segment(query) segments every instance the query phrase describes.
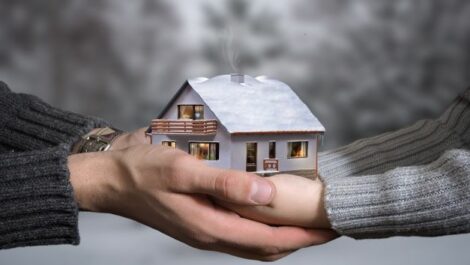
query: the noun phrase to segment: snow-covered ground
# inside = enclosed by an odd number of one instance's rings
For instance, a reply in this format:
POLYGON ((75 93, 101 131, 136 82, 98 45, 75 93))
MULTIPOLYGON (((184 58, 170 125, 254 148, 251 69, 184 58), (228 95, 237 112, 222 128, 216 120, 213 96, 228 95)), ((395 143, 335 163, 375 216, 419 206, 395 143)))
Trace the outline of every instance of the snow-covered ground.
MULTIPOLYGON (((194 264, 214 265, 247 264, 258 264, 258 261, 249 261, 223 254, 199 250, 192 248, 149 228, 126 219, 111 215, 87 213, 80 213, 81 244, 77 246, 52 246, 21 248, 0 251, 0 265, 7 265, 19 264, 78 265, 110 264, 117 265, 124 264, 128 265, 133 264, 145 265, 156 264, 179 264, 183 265, 194 264)), ((325 245, 300 250, 273 264, 319 264, 323 265, 336 264, 360 265, 367 264, 379 264, 383 265, 410 264, 443 265, 441 264, 466 265, 470 260, 470 253, 468 249, 470 242, 470 235, 461 235, 436 238, 395 238, 380 240, 361 240, 357 241, 347 238, 342 238, 325 245)))

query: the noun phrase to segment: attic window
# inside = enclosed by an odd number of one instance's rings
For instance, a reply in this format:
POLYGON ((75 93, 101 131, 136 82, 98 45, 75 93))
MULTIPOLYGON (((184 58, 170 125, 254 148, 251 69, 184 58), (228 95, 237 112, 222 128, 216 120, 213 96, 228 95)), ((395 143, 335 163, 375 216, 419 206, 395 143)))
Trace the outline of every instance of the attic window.
POLYGON ((288 151, 287 158, 306 158, 308 155, 308 141, 297 141, 295 142, 288 142, 288 151))
POLYGON ((178 105, 178 119, 183 119, 200 120, 204 119, 204 106, 202 105, 190 105, 184 104, 186 105, 178 105))

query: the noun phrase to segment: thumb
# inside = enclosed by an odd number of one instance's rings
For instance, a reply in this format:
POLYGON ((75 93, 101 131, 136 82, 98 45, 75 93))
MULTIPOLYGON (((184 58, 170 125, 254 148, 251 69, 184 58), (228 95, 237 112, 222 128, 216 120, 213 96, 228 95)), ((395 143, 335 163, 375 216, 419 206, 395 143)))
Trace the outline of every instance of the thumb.
POLYGON ((256 174, 233 170, 205 167, 204 166, 194 179, 193 188, 197 193, 200 193, 210 195, 218 199, 238 204, 247 205, 267 205, 273 200, 275 193, 275 187, 273 183, 265 178, 261 177, 256 174))

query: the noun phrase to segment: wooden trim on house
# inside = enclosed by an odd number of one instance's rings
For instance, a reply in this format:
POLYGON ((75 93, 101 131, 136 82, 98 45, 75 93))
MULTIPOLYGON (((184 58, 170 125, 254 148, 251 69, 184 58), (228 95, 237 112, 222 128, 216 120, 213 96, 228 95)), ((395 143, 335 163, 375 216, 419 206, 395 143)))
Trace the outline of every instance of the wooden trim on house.
POLYGON ((260 131, 258 132, 254 131, 252 132, 233 132, 229 134, 234 135, 255 135, 274 134, 322 134, 325 132, 321 131, 260 131))
POLYGON ((315 174, 314 172, 315 176, 313 177, 318 178, 318 156, 319 142, 319 138, 317 137, 316 151, 315 160, 315 174))
POLYGON ((278 171, 279 169, 279 160, 274 158, 267 158, 263 160, 263 170, 269 170, 278 171))
POLYGON ((263 172, 253 172, 256 174, 260 176, 267 177, 279 174, 288 174, 295 175, 303 177, 314 180, 317 178, 317 170, 313 169, 298 169, 300 170, 280 171, 275 171, 271 172, 267 171, 263 172))
POLYGON ((187 135, 215 135, 217 131, 217 120, 184 120, 158 119, 154 119, 151 123, 151 134, 163 134, 168 135, 172 134, 187 135))

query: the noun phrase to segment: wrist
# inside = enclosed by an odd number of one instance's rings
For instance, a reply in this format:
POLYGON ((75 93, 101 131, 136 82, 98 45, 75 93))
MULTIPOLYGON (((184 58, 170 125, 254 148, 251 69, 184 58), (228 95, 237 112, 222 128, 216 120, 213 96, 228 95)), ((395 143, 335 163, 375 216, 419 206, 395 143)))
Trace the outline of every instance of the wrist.
POLYGON ((325 206, 325 191, 324 186, 322 182, 318 180, 317 191, 316 189, 315 193, 318 197, 316 201, 317 201, 315 212, 317 213, 317 217, 315 218, 317 222, 314 227, 321 228, 331 228, 331 225, 327 215, 327 212, 325 206))
POLYGON ((73 188, 75 200, 81 210, 97 212, 107 212, 113 200, 112 196, 118 185, 119 163, 117 159, 115 159, 115 154, 111 152, 97 152, 93 153, 74 154, 68 157, 68 165, 70 173, 70 181, 73 188))
POLYGON ((111 151, 115 150, 119 150, 127 148, 133 145, 132 136, 130 133, 126 132, 117 137, 113 142, 109 149, 111 151))

